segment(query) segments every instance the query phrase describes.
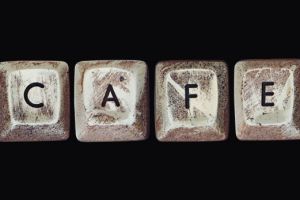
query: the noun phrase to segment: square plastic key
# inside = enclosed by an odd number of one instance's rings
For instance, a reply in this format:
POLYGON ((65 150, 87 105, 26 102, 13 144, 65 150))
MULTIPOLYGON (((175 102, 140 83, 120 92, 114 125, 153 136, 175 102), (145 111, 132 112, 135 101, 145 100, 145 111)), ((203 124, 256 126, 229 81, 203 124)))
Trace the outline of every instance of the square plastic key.
POLYGON ((300 60, 291 59, 279 60, 247 60, 238 62, 235 67, 235 89, 234 87, 235 103, 236 135, 241 140, 279 140, 300 139, 300 84, 300 60))
POLYGON ((143 140, 148 137, 148 87, 147 66, 143 61, 125 60, 116 60, 104 61, 84 61, 77 64, 75 70, 75 108, 76 130, 76 135, 79 141, 87 142, 106 141, 128 141, 143 140))
POLYGON ((64 140, 69 137, 69 100, 68 66, 65 62, 51 61, 15 61, 11 62, 4 62, 0 63, 0 100, 2 108, 0 118, 0 141, 41 141, 64 140))
POLYGON ((228 134, 229 116, 228 87, 228 75, 226 63, 217 61, 168 61, 158 63, 156 67, 155 106, 155 117, 156 135, 159 141, 216 141, 226 139, 228 134))

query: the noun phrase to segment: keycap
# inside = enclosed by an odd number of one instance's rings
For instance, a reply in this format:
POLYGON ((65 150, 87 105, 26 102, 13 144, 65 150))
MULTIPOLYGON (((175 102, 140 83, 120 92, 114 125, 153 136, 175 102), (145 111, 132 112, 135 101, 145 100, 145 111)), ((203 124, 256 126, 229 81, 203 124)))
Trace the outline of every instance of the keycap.
POLYGON ((300 60, 294 59, 271 59, 267 60, 247 60, 238 62, 235 67, 234 80, 235 115, 236 125, 236 134, 239 140, 281 140, 300 139, 300 94, 299 96, 300 88, 300 60))
POLYGON ((0 98, 1 105, 0 126, 0 141, 45 141, 66 140, 69 136, 69 100, 68 66, 66 63, 57 61, 10 61, 10 62, 0 62, 0 98))
POLYGON ((158 63, 156 67, 155 96, 155 120, 156 136, 159 141, 216 141, 225 140, 228 135, 229 118, 228 83, 228 75, 226 63, 219 61, 166 61, 158 63))
POLYGON ((147 66, 144 61, 126 60, 102 60, 98 61, 83 61, 76 64, 75 71, 75 109, 76 135, 78 140, 84 142, 117 141, 134 141, 143 140, 148 137, 148 79, 147 66))

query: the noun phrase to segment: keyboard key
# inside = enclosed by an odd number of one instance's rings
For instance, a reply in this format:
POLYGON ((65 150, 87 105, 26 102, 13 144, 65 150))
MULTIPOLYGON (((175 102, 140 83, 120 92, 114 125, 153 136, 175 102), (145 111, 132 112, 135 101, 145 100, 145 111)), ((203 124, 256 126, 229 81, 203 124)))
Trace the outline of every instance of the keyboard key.
POLYGON ((228 76, 227 67, 224 62, 214 61, 167 61, 158 63, 156 67, 155 108, 155 117, 156 135, 159 141, 211 141, 226 140, 228 133, 229 118, 228 85, 228 76))
POLYGON ((130 141, 143 140, 148 137, 148 88, 147 65, 142 61, 124 60, 104 61, 84 61, 77 64, 75 68, 75 108, 76 130, 76 135, 79 141, 87 142, 108 141, 130 141))
POLYGON ((300 60, 288 59, 283 60, 251 60, 241 61, 236 64, 234 79, 235 83, 234 87, 235 103, 236 135, 241 140, 281 140, 300 139, 300 97, 299 93, 300 89, 300 60))
POLYGON ((2 109, 0 117, 0 141, 43 141, 64 140, 69 137, 69 94, 68 71, 68 66, 65 62, 51 61, 14 61, 12 62, 4 62, 0 63, 0 100, 2 109))

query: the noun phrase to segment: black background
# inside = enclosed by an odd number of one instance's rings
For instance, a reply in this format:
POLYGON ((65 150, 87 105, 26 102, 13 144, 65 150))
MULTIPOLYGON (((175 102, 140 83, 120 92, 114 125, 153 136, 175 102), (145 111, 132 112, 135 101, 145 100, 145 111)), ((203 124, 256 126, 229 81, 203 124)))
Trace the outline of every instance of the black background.
POLYGON ((71 90, 71 136, 69 140, 60 142, 20 143, 0 143, 1 173, 10 177, 4 181, 9 185, 30 188, 28 180, 35 181, 34 188, 28 191, 40 190, 49 196, 56 191, 64 191, 67 185, 73 188, 69 193, 87 195, 92 193, 103 192, 107 189, 116 189, 109 195, 122 194, 134 194, 137 190, 149 196, 157 191, 164 191, 168 194, 180 193, 184 188, 188 189, 184 196, 194 193, 212 191, 209 195, 213 196, 225 188, 228 193, 233 194, 237 191, 245 191, 248 195, 258 191, 274 193, 281 192, 283 186, 288 185, 293 191, 293 186, 286 177, 297 179, 299 171, 298 156, 300 149, 300 141, 246 142, 238 141, 235 136, 233 90, 233 74, 234 64, 239 60, 253 58, 300 58, 300 37, 297 7, 278 5, 255 5, 244 3, 235 7, 221 4, 205 5, 192 4, 186 5, 163 4, 152 5, 146 4, 130 6, 119 3, 114 5, 82 5, 74 2, 65 6, 58 4, 39 3, 38 8, 20 4, 2 7, 0 37, 0 61, 21 60, 61 60, 69 63, 71 90), (73 97, 73 80, 75 64, 81 60, 134 59, 146 61, 149 67, 150 79, 150 138, 142 142, 110 143, 80 143, 75 139, 73 97), (156 140, 154 134, 154 109, 153 104, 155 65, 158 61, 172 59, 225 60, 229 67, 230 97, 230 131, 229 140, 222 142, 182 143, 161 143, 156 140), (50 185, 51 180, 57 185, 50 185), (273 188, 268 189, 271 183, 273 188))

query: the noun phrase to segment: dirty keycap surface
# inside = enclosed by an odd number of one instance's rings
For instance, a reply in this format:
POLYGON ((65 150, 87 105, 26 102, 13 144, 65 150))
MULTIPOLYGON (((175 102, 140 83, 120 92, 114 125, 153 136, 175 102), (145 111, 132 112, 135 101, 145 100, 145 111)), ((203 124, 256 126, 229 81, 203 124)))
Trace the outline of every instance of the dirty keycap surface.
POLYGON ((159 141, 216 141, 226 139, 228 134, 229 116, 228 87, 228 76, 227 67, 224 62, 214 61, 166 61, 158 63, 156 67, 155 96, 155 119, 156 135, 159 141))
POLYGON ((300 60, 291 59, 281 60, 272 59, 268 60, 247 60, 238 62, 235 67, 235 86, 234 90, 235 100, 235 108, 236 134, 239 139, 244 140, 279 140, 300 139, 300 132, 299 128, 300 124, 300 117, 299 113, 300 109, 299 105, 300 101, 299 97, 300 77, 299 68, 300 64, 300 60))
POLYGON ((68 66, 66 63, 57 61, 14 61, 12 62, 4 62, 0 63, 0 101, 2 105, 2 113, 0 116, 0 141, 40 141, 63 140, 69 138, 69 100, 68 66))
POLYGON ((75 105, 76 135, 78 140, 86 142, 107 141, 128 141, 143 140, 147 138, 148 134, 148 83, 147 66, 143 61, 125 60, 116 60, 104 61, 84 61, 77 64, 75 71, 75 105))

